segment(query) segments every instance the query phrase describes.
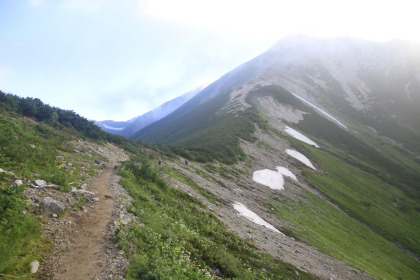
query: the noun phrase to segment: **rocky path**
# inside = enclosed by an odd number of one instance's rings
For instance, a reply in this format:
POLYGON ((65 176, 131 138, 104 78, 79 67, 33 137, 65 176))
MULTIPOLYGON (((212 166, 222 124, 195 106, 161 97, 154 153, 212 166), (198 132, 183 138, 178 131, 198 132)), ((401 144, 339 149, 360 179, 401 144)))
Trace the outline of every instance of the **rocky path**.
POLYGON ((91 279, 101 275, 101 271, 106 267, 107 261, 106 253, 108 241, 106 226, 111 221, 113 209, 115 203, 110 194, 111 177, 114 175, 114 168, 117 162, 110 162, 102 173, 94 182, 90 187, 90 191, 94 192, 99 200, 95 205, 95 210, 85 217, 74 215, 73 222, 77 225, 79 233, 74 239, 73 249, 66 255, 62 256, 61 260, 63 264, 62 272, 55 275, 54 279, 91 279))
POLYGON ((113 243, 113 237, 116 227, 120 222, 127 223, 132 219, 132 215, 128 213, 126 208, 130 201, 130 197, 119 183, 120 178, 115 172, 114 168, 121 161, 126 159, 126 155, 119 149, 111 145, 100 149, 102 155, 109 160, 102 173, 89 183, 86 189, 96 195, 87 197, 88 201, 81 211, 68 210, 64 215, 57 219, 49 219, 43 228, 52 240, 53 251, 44 263, 44 268, 39 278, 44 279, 58 279, 62 280, 69 279, 123 279, 125 268, 129 262, 121 251, 119 251, 113 243))

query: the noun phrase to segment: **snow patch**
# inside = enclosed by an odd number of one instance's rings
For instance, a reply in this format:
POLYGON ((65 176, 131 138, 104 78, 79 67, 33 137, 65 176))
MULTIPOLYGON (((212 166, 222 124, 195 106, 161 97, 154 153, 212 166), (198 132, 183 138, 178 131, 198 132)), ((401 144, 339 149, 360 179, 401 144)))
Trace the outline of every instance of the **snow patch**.
POLYGON ((110 126, 105 124, 102 124, 103 127, 107 129, 120 131, 121 130, 122 130, 126 127, 118 127, 120 128, 110 126))
POLYGON ((291 171, 284 167, 281 167, 277 166, 276 168, 280 174, 285 175, 283 176, 287 176, 295 180, 296 182, 297 180, 296 176, 291 172, 291 171))
POLYGON ((284 180, 283 176, 287 176, 297 181, 296 177, 291 171, 286 168, 277 166, 279 167, 276 167, 277 171, 275 171, 267 169, 255 171, 253 174, 253 180, 256 182, 269 187, 269 188, 277 190, 281 190, 284 189, 284 180))
POLYGON ((272 225, 267 222, 257 215, 257 214, 250 210, 244 205, 238 202, 235 202, 233 205, 234 209, 239 212, 240 215, 259 225, 262 225, 269 229, 281 234, 283 234, 272 225))
POLYGON ((268 169, 264 169, 264 170, 255 171, 253 174, 253 180, 258 183, 262 184, 271 188, 271 189, 280 190, 284 189, 284 180, 282 174, 279 172, 273 171, 268 169))
POLYGON ((294 150, 288 149, 286 149, 286 153, 296 159, 303 163, 307 166, 315 170, 316 170, 312 163, 311 162, 307 157, 300 153, 294 150))
POLYGON ((288 126, 287 125, 285 130, 286 132, 287 133, 293 137, 299 140, 315 147, 319 148, 319 146, 313 141, 299 132, 295 130, 288 126))
POLYGON ((314 108, 329 118, 335 121, 338 125, 342 126, 342 127, 347 129, 347 126, 345 125, 341 122, 325 111, 323 110, 311 103, 299 96, 291 92, 289 92, 297 98, 314 108))

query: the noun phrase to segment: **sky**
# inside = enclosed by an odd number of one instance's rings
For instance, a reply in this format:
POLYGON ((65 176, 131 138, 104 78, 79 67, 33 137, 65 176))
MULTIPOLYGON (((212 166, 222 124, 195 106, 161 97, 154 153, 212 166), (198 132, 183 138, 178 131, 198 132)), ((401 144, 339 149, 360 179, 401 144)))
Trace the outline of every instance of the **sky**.
POLYGON ((254 0, 95 0, 0 0, 0 91, 20 96, 38 98, 52 106, 71 110, 91 120, 127 120, 145 113, 166 102, 191 90, 214 81, 237 66, 259 55, 287 35, 300 34, 321 37, 348 36, 382 42, 397 39, 420 41, 418 7, 417 0, 355 0, 351 1, 329 0, 254 0))

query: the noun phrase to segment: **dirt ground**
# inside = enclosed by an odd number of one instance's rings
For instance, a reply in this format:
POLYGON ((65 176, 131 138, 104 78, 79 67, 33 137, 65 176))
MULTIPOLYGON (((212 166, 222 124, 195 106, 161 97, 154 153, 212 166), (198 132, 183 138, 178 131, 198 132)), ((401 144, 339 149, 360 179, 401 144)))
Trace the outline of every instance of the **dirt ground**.
POLYGON ((115 174, 114 168, 120 160, 126 160, 124 153, 116 147, 110 145, 99 150, 109 161, 104 170, 86 186, 86 190, 95 194, 86 196, 88 202, 80 211, 70 210, 66 212, 60 217, 55 219, 47 217, 44 223, 44 231, 53 244, 53 253, 42 263, 38 279, 58 279, 62 280, 69 279, 123 279, 125 268, 129 262, 121 251, 117 249, 112 240, 115 228, 121 221, 127 224, 132 218, 125 208, 130 198, 123 188, 118 184, 119 176, 115 174))

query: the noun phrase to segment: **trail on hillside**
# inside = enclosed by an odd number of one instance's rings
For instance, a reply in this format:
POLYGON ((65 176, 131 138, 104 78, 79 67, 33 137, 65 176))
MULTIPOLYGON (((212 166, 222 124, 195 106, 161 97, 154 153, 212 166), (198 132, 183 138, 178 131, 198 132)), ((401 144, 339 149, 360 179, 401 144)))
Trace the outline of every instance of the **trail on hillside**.
POLYGON ((46 279, 74 280, 81 279, 123 279, 125 268, 129 262, 122 252, 118 250, 113 242, 113 236, 116 227, 120 222, 127 223, 132 219, 132 215, 128 213, 125 205, 129 205, 130 197, 119 183, 120 177, 116 174, 114 169, 121 161, 126 160, 126 155, 115 146, 109 145, 100 149, 101 154, 109 160, 104 170, 94 179, 89 182, 86 188, 89 192, 93 192, 95 196, 87 196, 87 202, 80 211, 70 209, 57 219, 51 219, 47 221, 44 229, 49 233, 52 240, 53 250, 44 263, 44 269, 39 278, 46 279))
POLYGON ((73 215, 73 220, 78 229, 78 233, 74 238, 74 244, 68 255, 62 256, 61 261, 63 265, 61 273, 55 275, 54 279, 91 279, 99 276, 106 265, 106 252, 108 241, 106 226, 111 221, 113 209, 115 203, 110 194, 110 189, 111 181, 116 163, 115 161, 109 163, 106 168, 98 178, 93 183, 90 188, 90 191, 94 192, 99 200, 95 205, 94 212, 89 213, 86 217, 77 215, 73 215))

